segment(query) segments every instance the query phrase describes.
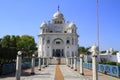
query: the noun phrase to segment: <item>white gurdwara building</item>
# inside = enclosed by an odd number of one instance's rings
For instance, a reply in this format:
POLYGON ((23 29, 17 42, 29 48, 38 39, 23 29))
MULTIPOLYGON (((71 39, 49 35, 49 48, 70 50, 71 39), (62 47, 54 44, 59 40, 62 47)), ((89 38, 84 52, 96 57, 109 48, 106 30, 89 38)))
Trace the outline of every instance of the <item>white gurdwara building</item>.
POLYGON ((54 13, 53 17, 52 18, 52 22, 48 21, 48 23, 44 22, 40 25, 40 34, 38 35, 39 39, 38 44, 38 57, 66 57, 77 56, 78 54, 78 35, 76 31, 77 29, 76 25, 72 22, 65 22, 64 15, 59 11, 59 7, 58 10, 58 11, 54 13))

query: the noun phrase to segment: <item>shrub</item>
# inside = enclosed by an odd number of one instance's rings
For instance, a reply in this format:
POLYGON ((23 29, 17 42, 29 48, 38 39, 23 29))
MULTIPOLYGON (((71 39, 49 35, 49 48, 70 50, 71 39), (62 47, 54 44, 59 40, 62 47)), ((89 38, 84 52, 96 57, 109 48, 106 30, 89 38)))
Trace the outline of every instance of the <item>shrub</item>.
POLYGON ((106 62, 106 64, 111 65, 116 65, 116 62, 106 62))
POLYGON ((106 62, 99 62, 99 64, 106 64, 106 62))
POLYGON ((92 61, 88 61, 88 63, 92 63, 92 61))
POLYGON ((120 66, 120 63, 118 63, 117 66, 120 66))
POLYGON ((99 64, 105 64, 112 65, 116 65, 116 62, 112 62, 108 61, 110 62, 99 62, 99 64))

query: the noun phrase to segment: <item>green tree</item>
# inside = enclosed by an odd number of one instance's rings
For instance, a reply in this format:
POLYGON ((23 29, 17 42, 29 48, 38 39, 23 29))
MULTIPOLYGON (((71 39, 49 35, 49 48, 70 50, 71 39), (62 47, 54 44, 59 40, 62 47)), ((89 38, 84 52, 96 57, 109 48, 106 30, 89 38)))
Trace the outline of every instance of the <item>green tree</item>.
POLYGON ((8 63, 14 61, 16 58, 17 53, 16 44, 16 39, 14 35, 10 36, 11 35, 6 35, 6 37, 5 35, 1 41, 2 48, 1 46, 0 51, 0 63, 6 63, 7 62, 8 63))
POLYGON ((115 51, 111 54, 113 55, 116 55, 119 51, 115 51))
POLYGON ((0 49, 2 46, 1 42, 2 40, 0 37, 0 49))
POLYGON ((102 54, 106 53, 105 49, 104 51, 101 51, 102 54))
POLYGON ((21 36, 14 36, 16 35, 9 36, 11 35, 7 35, 2 38, 4 39, 0 39, 0 45, 1 43, 0 50, 0 64, 5 63, 9 63, 15 61, 18 49, 19 50, 23 50, 23 56, 31 56, 36 49, 36 45, 33 37, 28 35, 24 35, 20 37, 21 36))
POLYGON ((10 47, 16 47, 16 37, 17 36, 13 35, 12 36, 10 39, 10 47))
POLYGON ((83 47, 79 47, 78 50, 79 54, 91 55, 90 54, 92 53, 88 50, 92 47, 88 47, 86 48, 82 46, 83 47))
POLYGON ((10 42, 10 35, 5 35, 7 36, 4 36, 1 42, 3 48, 4 47, 9 48, 11 43, 10 42))
POLYGON ((24 53, 22 54, 25 56, 31 56, 31 55, 36 49, 36 44, 33 37, 32 36, 24 35, 22 37, 21 35, 19 42, 18 40, 17 46, 18 50, 23 50, 24 53))

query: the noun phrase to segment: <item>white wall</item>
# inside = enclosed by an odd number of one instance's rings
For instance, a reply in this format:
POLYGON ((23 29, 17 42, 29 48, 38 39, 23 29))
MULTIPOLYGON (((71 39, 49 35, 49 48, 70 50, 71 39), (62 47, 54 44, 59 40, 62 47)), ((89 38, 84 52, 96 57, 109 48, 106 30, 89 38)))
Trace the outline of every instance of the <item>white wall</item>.
POLYGON ((120 52, 118 53, 117 54, 117 60, 119 64, 120 62, 120 52))
MULTIPOLYGON (((109 61, 116 62, 120 63, 120 53, 118 53, 115 55, 104 54, 100 54, 100 59, 103 60, 109 61)), ((88 55, 84 57, 84 59, 87 63, 87 61, 91 61, 92 60, 92 56, 90 55, 88 55)))

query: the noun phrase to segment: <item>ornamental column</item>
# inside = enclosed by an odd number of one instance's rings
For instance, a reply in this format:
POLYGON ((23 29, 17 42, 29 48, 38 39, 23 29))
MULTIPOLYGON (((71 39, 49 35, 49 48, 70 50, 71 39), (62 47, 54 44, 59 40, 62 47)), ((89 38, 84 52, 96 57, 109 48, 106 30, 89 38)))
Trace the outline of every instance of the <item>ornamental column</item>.
POLYGON ((70 58, 71 66, 71 70, 73 67, 73 57, 70 58))
POLYGON ((83 54, 80 54, 80 74, 83 75, 84 75, 83 68, 83 54))
POLYGON ((21 56, 22 52, 20 51, 18 51, 17 59, 16 66, 16 80, 20 80, 21 72, 21 60, 22 60, 21 56))
POLYGON ((74 70, 77 71, 77 64, 76 66, 77 57, 75 55, 74 60, 74 70))
POLYGON ((97 67, 97 51, 98 53, 96 45, 93 45, 91 49, 92 51, 92 66, 93 76, 93 80, 98 80, 98 76, 97 67))
POLYGON ((34 70, 35 64, 35 55, 33 53, 32 57, 32 61, 31 68, 31 74, 34 75, 35 74, 34 70))

